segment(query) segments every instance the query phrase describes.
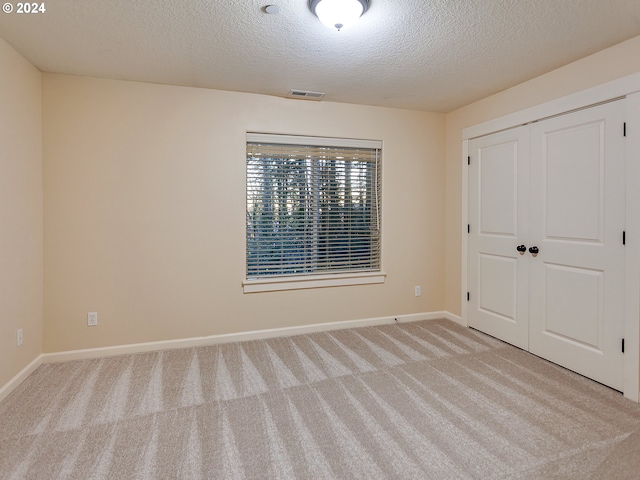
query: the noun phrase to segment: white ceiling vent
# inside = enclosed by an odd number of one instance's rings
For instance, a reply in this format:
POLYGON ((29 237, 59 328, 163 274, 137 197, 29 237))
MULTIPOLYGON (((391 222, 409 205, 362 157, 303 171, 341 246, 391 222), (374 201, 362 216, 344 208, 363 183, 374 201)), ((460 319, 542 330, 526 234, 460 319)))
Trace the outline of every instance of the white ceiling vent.
POLYGON ((291 89, 287 97, 293 98, 297 98, 311 100, 320 100, 327 94, 324 92, 318 92, 299 90, 291 89))

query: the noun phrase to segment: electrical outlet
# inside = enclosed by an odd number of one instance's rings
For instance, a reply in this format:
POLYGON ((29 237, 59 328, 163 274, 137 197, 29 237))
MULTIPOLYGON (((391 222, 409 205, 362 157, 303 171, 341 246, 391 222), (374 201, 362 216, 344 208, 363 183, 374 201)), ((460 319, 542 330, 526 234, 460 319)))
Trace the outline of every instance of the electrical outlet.
POLYGON ((16 335, 16 339, 17 345, 18 347, 22 345, 23 343, 23 329, 18 329, 16 335))
POLYGON ((89 312, 87 315, 87 322, 88 326, 97 326, 98 322, 98 316, 97 312, 89 312))
POLYGON ((419 286, 415 286, 415 296, 417 297, 421 296, 421 287, 419 286))

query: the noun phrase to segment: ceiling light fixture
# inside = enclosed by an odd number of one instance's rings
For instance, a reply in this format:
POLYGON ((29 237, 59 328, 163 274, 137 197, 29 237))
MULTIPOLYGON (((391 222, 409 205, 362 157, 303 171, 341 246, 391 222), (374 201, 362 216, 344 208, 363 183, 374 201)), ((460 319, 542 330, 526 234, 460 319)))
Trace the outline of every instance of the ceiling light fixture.
POLYGON ((339 31, 350 26, 357 21, 362 14, 368 9, 369 4, 369 0, 309 0, 309 9, 316 15, 325 26, 339 31))

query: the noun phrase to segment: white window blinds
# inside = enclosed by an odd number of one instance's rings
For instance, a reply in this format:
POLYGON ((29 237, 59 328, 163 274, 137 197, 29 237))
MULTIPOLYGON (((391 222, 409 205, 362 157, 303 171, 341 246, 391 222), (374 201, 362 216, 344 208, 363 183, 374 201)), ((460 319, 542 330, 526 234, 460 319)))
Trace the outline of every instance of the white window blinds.
POLYGON ((256 134, 247 134, 247 203, 246 207, 247 279, 289 275, 306 275, 355 271, 379 271, 381 255, 381 142, 256 134))

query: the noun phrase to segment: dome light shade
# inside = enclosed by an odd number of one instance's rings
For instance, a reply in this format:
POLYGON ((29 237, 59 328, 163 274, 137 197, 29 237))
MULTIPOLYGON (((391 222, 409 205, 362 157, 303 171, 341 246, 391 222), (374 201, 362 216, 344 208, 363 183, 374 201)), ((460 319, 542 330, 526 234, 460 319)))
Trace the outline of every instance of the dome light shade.
POLYGON ((314 14, 318 17, 323 24, 329 28, 334 29, 339 31, 344 28, 347 28, 356 22, 358 19, 368 8, 369 0, 310 0, 309 7, 314 14))

